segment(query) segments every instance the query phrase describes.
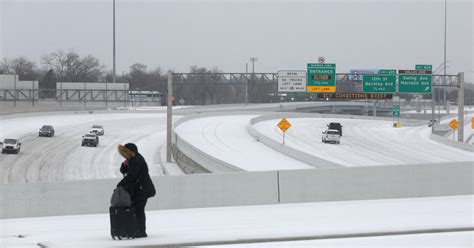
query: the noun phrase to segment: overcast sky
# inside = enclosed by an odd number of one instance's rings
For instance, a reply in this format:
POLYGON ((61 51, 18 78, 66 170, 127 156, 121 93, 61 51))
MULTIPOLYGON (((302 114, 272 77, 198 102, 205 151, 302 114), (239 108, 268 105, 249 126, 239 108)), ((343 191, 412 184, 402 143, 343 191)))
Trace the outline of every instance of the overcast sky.
MULTIPOLYGON (((130 65, 139 62, 153 68, 158 66, 180 72, 187 72, 192 65, 216 67, 226 72, 243 72, 250 57, 258 57, 255 67, 256 72, 275 72, 282 69, 306 69, 306 63, 317 62, 318 56, 325 56, 328 63, 337 63, 337 72, 345 72, 351 69, 375 68, 414 69, 415 64, 432 64, 435 68, 443 62, 444 32, 444 0, 432 0, 326 1, 267 1, 263 0, 251 1, 144 1, 116 0, 116 29, 117 73, 127 72, 130 65)), ((1 24, 0 57, 26 56, 39 62, 41 56, 59 49, 73 50, 81 55, 90 54, 99 58, 108 69, 112 69, 112 0, 53 1, 41 0, 0 0, 1 24)), ((471 0, 448 0, 448 22, 447 59, 449 63, 448 73, 465 72, 467 81, 471 81, 473 68, 473 4, 471 0)))

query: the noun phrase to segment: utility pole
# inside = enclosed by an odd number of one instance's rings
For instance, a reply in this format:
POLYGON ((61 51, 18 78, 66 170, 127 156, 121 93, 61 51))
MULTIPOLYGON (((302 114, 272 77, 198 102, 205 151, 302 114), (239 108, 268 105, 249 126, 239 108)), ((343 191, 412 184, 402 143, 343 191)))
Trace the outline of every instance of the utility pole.
POLYGON ((17 95, 18 97, 17 90, 17 75, 14 75, 14 107, 16 107, 17 103, 17 95))
POLYGON ((115 0, 113 0, 113 83, 116 83, 116 53, 115 30, 115 0))
POLYGON ((172 136, 172 132, 171 134, 172 128, 172 78, 172 72, 168 70, 168 76, 167 97, 167 150, 166 148, 167 154, 167 162, 170 163, 171 161, 171 157, 172 140, 171 142, 172 136))
POLYGON ((461 72, 458 75, 458 83, 459 87, 458 94, 458 124, 459 122, 458 129, 458 141, 462 143, 464 142, 464 74, 465 73, 461 72))
MULTIPOLYGON (((446 72, 447 64, 446 59, 447 41, 447 0, 445 0, 445 13, 444 32, 444 76, 444 85, 446 85, 446 78, 447 70, 446 72)), ((446 110, 446 88, 443 88, 443 103, 446 110)))
MULTIPOLYGON (((252 69, 251 82, 254 82, 254 78, 255 74, 254 76, 255 71, 254 68, 254 64, 257 60, 257 57, 252 57, 251 56, 250 61, 252 64, 252 69)), ((246 106, 248 102, 249 91, 249 87, 248 82, 247 80, 246 95, 246 106)))

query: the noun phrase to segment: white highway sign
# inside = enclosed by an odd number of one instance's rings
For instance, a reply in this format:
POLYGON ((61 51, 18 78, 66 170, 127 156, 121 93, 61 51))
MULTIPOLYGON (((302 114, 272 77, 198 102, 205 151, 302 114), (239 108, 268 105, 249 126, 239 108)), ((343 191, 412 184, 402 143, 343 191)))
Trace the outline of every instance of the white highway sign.
POLYGON ((306 71, 304 70, 280 70, 282 71, 278 71, 278 91, 281 92, 306 92, 306 71))

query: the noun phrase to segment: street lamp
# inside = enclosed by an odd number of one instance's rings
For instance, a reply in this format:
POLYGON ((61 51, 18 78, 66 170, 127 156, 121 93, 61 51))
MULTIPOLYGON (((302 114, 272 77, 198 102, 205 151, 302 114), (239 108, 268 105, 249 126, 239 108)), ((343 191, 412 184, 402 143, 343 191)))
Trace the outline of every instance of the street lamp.
POLYGON ((113 83, 116 83, 116 55, 115 38, 115 0, 113 0, 113 83))
MULTIPOLYGON (((444 32, 444 81, 444 85, 446 85, 446 75, 447 63, 446 59, 447 39, 447 0, 445 0, 445 13, 444 32)), ((443 88, 443 103, 445 106, 445 110, 446 108, 446 90, 447 89, 443 88)))
POLYGON ((254 62, 258 61, 257 57, 252 57, 251 56, 250 61, 252 64, 252 75, 254 72, 254 62))
MULTIPOLYGON (((252 64, 252 74, 251 81, 253 81, 254 75, 254 64, 257 60, 257 57, 252 57, 249 59, 252 64)), ((246 88, 245 94, 246 92, 245 99, 245 105, 249 104, 248 103, 249 89, 248 83, 248 79, 247 81, 246 88)), ((246 75, 248 72, 248 63, 246 63, 246 75)))

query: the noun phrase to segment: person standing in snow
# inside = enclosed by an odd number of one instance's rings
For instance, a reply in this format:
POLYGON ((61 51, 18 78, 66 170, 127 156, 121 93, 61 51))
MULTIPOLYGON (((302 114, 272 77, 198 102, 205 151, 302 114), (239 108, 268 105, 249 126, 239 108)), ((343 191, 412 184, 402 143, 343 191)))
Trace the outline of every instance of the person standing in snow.
POLYGON ((136 145, 132 143, 128 143, 124 145, 118 145, 118 153, 126 159, 121 163, 120 171, 124 177, 117 185, 123 187, 130 194, 132 203, 131 202, 131 207, 135 209, 138 229, 136 237, 147 237, 146 228, 145 206, 148 198, 152 197, 157 193, 150 177, 147 164, 143 156, 139 153, 136 145))

